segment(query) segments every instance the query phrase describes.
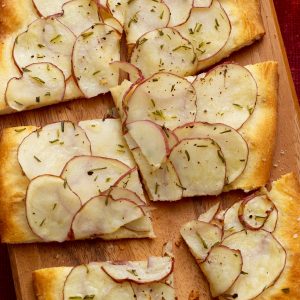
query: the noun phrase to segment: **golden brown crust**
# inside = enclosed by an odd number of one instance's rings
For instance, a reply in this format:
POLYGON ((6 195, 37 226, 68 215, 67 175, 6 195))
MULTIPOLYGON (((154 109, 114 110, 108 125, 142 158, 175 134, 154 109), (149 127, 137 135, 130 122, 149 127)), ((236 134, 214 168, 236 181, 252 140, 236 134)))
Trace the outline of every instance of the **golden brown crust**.
POLYGON ((71 267, 60 267, 56 268, 52 268, 39 270, 33 272, 33 281, 35 294, 38 300, 58 300, 63 299, 63 293, 62 295, 65 280, 72 269, 71 267))
POLYGON ((197 67, 198 71, 202 70, 218 62, 222 59, 228 57, 231 53, 236 51, 246 46, 251 44, 262 37, 265 33, 264 25, 263 25, 261 13, 260 0, 219 0, 219 1, 228 15, 231 25, 231 33, 229 38, 226 44, 222 50, 215 55, 209 59, 199 62, 197 67))
POLYGON ((274 150, 276 138, 277 112, 278 69, 278 66, 276 62, 265 62, 245 67, 250 70, 256 80, 258 87, 258 94, 257 103, 253 113, 247 122, 238 130, 247 142, 249 149, 249 156, 246 168, 239 178, 229 185, 225 187, 224 191, 239 189, 249 191, 263 186, 268 182, 272 165, 273 150, 274 150))
POLYGON ((268 193, 270 198, 276 206, 279 212, 277 226, 274 235, 283 246, 287 253, 287 260, 285 268, 280 277, 273 287, 269 288, 258 297, 255 299, 260 300, 269 300, 300 299, 300 290, 299 286, 300 282, 300 267, 299 269, 300 254, 300 185, 298 180, 293 172, 288 174, 284 175, 277 181, 273 182, 271 191, 268 193))

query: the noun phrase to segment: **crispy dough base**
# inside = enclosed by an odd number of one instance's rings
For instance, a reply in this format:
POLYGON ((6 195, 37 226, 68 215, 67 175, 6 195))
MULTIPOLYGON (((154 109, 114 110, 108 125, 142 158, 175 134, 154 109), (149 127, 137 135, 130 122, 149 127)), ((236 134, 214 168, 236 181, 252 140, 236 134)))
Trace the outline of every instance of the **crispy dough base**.
MULTIPOLYGON (((31 126, 26 127, 20 127, 4 129, 0 142, 1 155, 0 160, 0 208, 0 234, 2 242, 11 244, 18 243, 22 243, 43 242, 40 238, 35 235, 30 228, 27 221, 25 207, 25 200, 26 192, 29 182, 28 178, 24 174, 18 162, 17 155, 18 147, 27 135, 37 129, 37 127, 31 126), (23 129, 25 131, 16 132, 23 129)), ((121 228, 112 234, 108 234, 101 237, 102 239, 109 240, 129 238, 154 238, 155 236, 153 230, 148 232, 135 232, 125 228, 121 228)))
POLYGON ((265 33, 265 31, 262 19, 261 13, 260 0, 219 0, 224 9, 228 16, 231 24, 231 33, 229 38, 226 44, 217 54, 210 58, 199 62, 197 67, 198 71, 200 71, 214 64, 227 57, 232 53, 244 47, 253 43, 257 40, 261 39, 265 33))
MULTIPOLYGON (((277 300, 300 299, 299 279, 300 275, 299 263, 300 259, 300 231, 299 227, 300 217, 300 184, 294 173, 288 173, 272 183, 272 188, 269 193, 264 187, 262 191, 268 195, 278 209, 278 219, 275 231, 273 233, 274 237, 278 240, 287 252, 287 258, 286 265, 278 280, 275 283, 275 284, 267 289, 261 294, 254 299, 257 300, 277 300), (285 293, 286 289, 288 289, 288 293, 285 293)), ((189 297, 189 300, 193 300, 198 298, 189 297)))

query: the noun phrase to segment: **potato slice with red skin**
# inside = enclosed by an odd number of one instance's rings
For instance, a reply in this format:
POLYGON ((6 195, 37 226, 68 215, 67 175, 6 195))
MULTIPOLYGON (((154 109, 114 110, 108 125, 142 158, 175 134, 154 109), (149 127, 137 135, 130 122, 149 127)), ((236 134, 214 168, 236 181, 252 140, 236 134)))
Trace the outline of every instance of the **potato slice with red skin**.
POLYGON ((213 1, 214 0, 193 0, 193 6, 196 7, 210 7, 213 1))
POLYGON ((179 140, 186 138, 210 138, 216 142, 220 147, 224 156, 226 163, 226 183, 230 183, 237 179, 241 175, 245 168, 247 163, 248 159, 249 152, 247 143, 241 135, 234 129, 226 125, 220 124, 211 124, 196 122, 194 123, 186 124, 183 126, 179 127, 174 130, 175 135, 179 138, 179 140))
POLYGON ((220 208, 220 202, 217 203, 209 208, 206 212, 202 213, 198 218, 198 222, 199 221, 210 223, 214 218, 218 212, 220 208))
POLYGON ((239 250, 234 250, 222 245, 219 245, 212 248, 207 257, 205 261, 200 265, 201 269, 209 283, 211 293, 213 298, 221 295, 227 291, 234 283, 240 275, 242 271, 243 261, 241 254, 239 250))
POLYGON ((192 9, 194 0, 164 0, 165 4, 167 5, 170 10, 171 15, 170 17, 170 21, 168 25, 170 27, 185 23, 189 17, 191 9, 192 9))
POLYGON ((111 66, 116 67, 116 68, 125 72, 129 75, 131 82, 133 82, 135 84, 143 80, 144 78, 143 74, 140 69, 136 66, 130 63, 121 61, 115 61, 110 64, 111 66))
POLYGON ((25 68, 29 65, 35 63, 51 63, 58 67, 63 72, 66 79, 68 79, 71 75, 71 56, 74 43, 76 39, 75 35, 64 25, 55 18, 53 17, 42 19, 38 19, 29 25, 27 30, 19 35, 16 39, 13 50, 13 57, 16 64, 20 69, 25 68))
POLYGON ((149 216, 144 216, 139 219, 133 221, 123 226, 126 228, 126 229, 137 232, 148 232, 152 230, 153 230, 152 224, 151 220, 149 216))
POLYGON ((242 224, 247 228, 253 230, 257 230, 262 228, 275 207, 272 201, 265 195, 254 195, 245 199, 242 203, 239 209, 239 219, 242 224))
POLYGON ((163 71, 172 73, 172 74, 184 77, 195 73, 196 71, 198 61, 192 44, 177 31, 173 28, 163 28, 151 31, 150 31, 139 38, 133 50, 131 58, 131 62, 139 68, 140 68, 143 74, 146 78, 151 76, 156 73, 163 71))
POLYGON ((212 5, 206 8, 193 7, 190 13, 190 15, 186 22, 180 25, 175 27, 181 34, 193 44, 198 60, 201 61, 209 58, 217 54, 226 44, 229 38, 231 31, 231 26, 230 21, 226 13, 220 4, 218 0, 213 0, 212 5))
POLYGON ((175 293, 175 289, 167 284, 165 283, 155 283, 144 285, 146 284, 140 285, 132 283, 132 286, 137 299, 140 300, 150 300, 148 299, 155 300, 172 300, 176 299, 175 293))
POLYGON ((184 139, 172 149, 169 158, 177 173, 183 189, 183 197, 189 197, 205 195, 217 195, 221 193, 223 189, 225 180, 226 170, 225 161, 222 153, 218 145, 213 141, 209 139, 184 139))
POLYGON ((190 250, 193 255, 198 261, 203 262, 206 258, 212 247, 218 243, 220 243, 222 238, 222 230, 218 226, 214 225, 204 222, 196 220, 194 220, 185 224, 181 227, 180 232, 183 238, 190 249, 190 250))
POLYGON ((280 243, 270 233, 263 230, 256 231, 243 231, 233 234, 225 239, 221 244, 233 249, 240 250, 243 260, 243 273, 238 278, 231 288, 224 293, 224 294, 233 296, 234 295, 234 299, 243 299, 241 300, 253 299, 262 293, 267 288, 274 284, 279 277, 286 264, 286 252, 280 243))
POLYGON ((242 203, 242 201, 239 201, 226 210, 224 217, 223 225, 223 229, 224 233, 223 233, 225 238, 230 235, 234 233, 238 232, 244 229, 244 227, 241 223, 238 214, 239 214, 239 210, 242 203))
POLYGON ((18 78, 13 78, 8 82, 5 95, 6 103, 12 108, 18 111, 20 111, 34 107, 43 106, 62 101, 64 97, 66 87, 64 73, 54 65, 49 63, 36 63, 23 68, 23 71, 22 77, 18 78))
POLYGON ((31 181, 28 187, 26 195, 26 214, 29 225, 33 232, 40 237, 43 241, 48 242, 53 241, 62 242, 68 239, 68 235, 70 231, 73 218, 76 212, 80 209, 81 205, 80 198, 73 192, 71 190, 67 184, 62 178, 50 175, 43 175, 37 177, 31 181))
POLYGON ((185 79, 175 75, 161 72, 154 75, 138 85, 127 97, 127 99, 123 101, 123 108, 127 115, 126 123, 129 123, 140 120, 149 120, 161 126, 164 126, 169 129, 173 129, 188 122, 194 122, 196 115, 196 93, 192 85, 185 79))
POLYGON ((62 15, 57 18, 58 20, 66 26, 77 36, 78 36, 93 25, 102 21, 98 13, 98 8, 96 4, 93 0, 71 0, 63 5, 63 11, 62 15))
POLYGON ((162 128, 158 125, 150 121, 137 121, 127 124, 126 126, 130 135, 136 143, 151 166, 155 168, 159 168, 163 162, 165 162, 168 155, 169 155, 170 151, 166 135, 162 128))
POLYGON ((275 206, 272 212, 271 212, 263 226, 262 229, 271 233, 275 231, 278 219, 278 211, 276 207, 275 206))
POLYGON ((144 183, 147 190, 149 196, 152 201, 174 201, 182 199, 182 187, 176 172, 172 164, 167 160, 158 170, 150 166, 145 158, 139 148, 131 150, 138 165, 143 178, 144 178, 144 183))
POLYGON ((54 175, 60 175, 66 163, 73 157, 81 155, 91 155, 91 145, 84 131, 78 126, 68 121, 63 121, 57 123, 49 124, 31 133, 23 140, 18 149, 18 161, 23 171, 29 179, 45 174, 54 175))
POLYGON ((53 0, 49 2, 50 1, 44 0, 33 0, 33 3, 38 12, 41 16, 45 17, 61 13, 63 4, 71 0, 53 0))
POLYGON ((130 293, 131 287, 129 283, 120 284, 116 284, 101 268, 104 263, 98 263, 94 262, 86 265, 80 265, 73 268, 66 279, 64 284, 63 297, 64 300, 77 299, 108 299, 109 294, 114 292, 114 289, 119 288, 123 291, 124 294, 130 293))
POLYGON ((110 276, 115 282, 121 283, 125 281, 129 281, 140 284, 150 283, 154 282, 158 282, 164 279, 172 273, 174 265, 174 259, 170 257, 166 256, 164 257, 149 257, 147 264, 142 265, 138 262, 131 261, 125 262, 108 262, 103 265, 102 268, 106 274, 110 276))
POLYGON ((170 18, 170 13, 169 9, 163 2, 159 0, 155 2, 151 0, 136 0, 132 1, 127 1, 127 8, 125 16, 124 28, 126 35, 127 44, 134 44, 141 36, 147 32, 160 28, 166 27, 169 22, 170 18))
POLYGON ((114 200, 109 196, 98 196, 91 199, 87 202, 84 205, 78 212, 74 218, 72 228, 74 239, 82 239, 91 238, 115 232, 121 227, 144 216, 143 210, 133 202, 126 199, 118 200, 114 200))
POLYGON ((78 194, 82 202, 85 203, 93 197, 108 189, 122 176, 128 172, 129 168, 128 166, 117 160, 94 156, 77 156, 69 161, 65 166, 60 176, 67 181, 69 186, 77 194, 78 194))
POLYGON ((198 78, 194 81, 193 85, 197 93, 197 121, 212 123, 222 123, 237 129, 243 125, 252 114, 256 104, 257 96, 257 85, 255 80, 249 70, 237 64, 224 64, 218 66, 207 73, 204 78, 198 78))
POLYGON ((111 62, 120 60, 120 45, 121 35, 113 27, 103 24, 96 24, 82 33, 75 42, 72 57, 73 71, 80 89, 86 98, 91 98, 108 92, 110 87, 116 86, 118 84, 119 72, 115 72, 115 70, 110 64, 111 62))

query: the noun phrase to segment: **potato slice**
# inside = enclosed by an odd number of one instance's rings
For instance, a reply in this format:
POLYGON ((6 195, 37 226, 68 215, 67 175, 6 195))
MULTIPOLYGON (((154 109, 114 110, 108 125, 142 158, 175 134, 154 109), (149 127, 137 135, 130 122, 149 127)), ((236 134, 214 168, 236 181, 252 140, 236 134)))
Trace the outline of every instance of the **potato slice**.
POLYGON ((146 189, 151 200, 156 201, 174 201, 182 199, 182 187, 179 180, 176 171, 168 159, 158 170, 150 166, 145 158, 139 148, 131 150, 138 165, 143 178, 146 189))
POLYGON ((131 58, 131 62, 141 69, 142 72, 145 77, 149 77, 158 72, 162 71, 167 72, 184 77, 195 73, 198 61, 192 44, 186 39, 176 30, 173 28, 162 28, 147 33, 139 38, 133 50, 131 58))
POLYGON ((269 233, 260 229, 259 231, 243 231, 233 234, 225 239, 221 244, 233 249, 240 250, 243 260, 243 272, 231 288, 225 292, 226 295, 235 295, 234 299, 252 299, 258 296, 267 288, 274 284, 284 268, 286 261, 286 252, 280 243, 269 233))
POLYGON ((169 158, 177 173, 183 189, 183 197, 187 197, 207 195, 217 195, 221 193, 224 186, 226 169, 224 157, 218 145, 213 141, 209 139, 185 139, 172 149, 169 158))
POLYGON ((85 133, 81 128, 69 121, 64 121, 56 123, 50 124, 38 129, 27 136, 20 145, 18 151, 18 160, 22 169, 28 178, 31 179, 40 175, 46 174, 53 175, 60 175, 66 163, 73 157, 83 155, 91 155, 91 145, 85 133))
POLYGON ((172 27, 186 22, 189 17, 191 9, 192 9, 194 0, 164 0, 165 4, 167 5, 169 9, 171 14, 170 19, 168 26, 172 27))
POLYGON ((33 232, 41 238, 42 240, 47 242, 52 241, 62 242, 68 239, 68 236, 70 232, 72 221, 75 214, 81 207, 81 203, 79 197, 71 191, 68 185, 62 178, 50 175, 43 175, 37 177, 30 182, 26 195, 26 214, 28 222, 33 232))
POLYGON ((169 73, 157 73, 137 86, 133 92, 128 97, 127 103, 123 102, 127 116, 127 123, 129 123, 140 120, 149 120, 161 126, 164 126, 169 129, 173 129, 188 122, 194 122, 196 115, 196 93, 192 85, 185 79, 169 73))
POLYGON ((125 17, 124 29, 126 33, 127 44, 133 44, 143 35, 147 32, 154 30, 159 28, 166 27, 170 19, 170 13, 169 9, 163 2, 159 0, 155 2, 151 0, 136 0, 132 1, 127 1, 127 7, 125 17))
POLYGON ((136 121, 126 125, 128 132, 140 149, 142 153, 150 165, 156 168, 160 168, 161 164, 165 162, 168 155, 170 151, 167 138, 165 133, 161 127, 154 123, 150 121, 136 121))
POLYGON ((214 218, 218 212, 220 208, 220 202, 217 202, 216 204, 210 207, 207 211, 203 213, 199 216, 198 221, 200 221, 210 223, 214 218))
POLYGON ((117 160, 107 158, 92 156, 77 156, 69 161, 65 166, 62 172, 61 177, 66 180, 71 189, 78 195, 83 203, 85 203, 93 197, 110 188, 122 176, 130 170, 128 166, 117 160))
POLYGON ((149 284, 145 285, 146 284, 140 285, 136 284, 132 284, 133 289, 136 296, 136 299, 141 300, 150 300, 148 299, 155 300, 175 300, 176 298, 175 293, 175 289, 172 287, 164 283, 151 283, 153 284, 149 284))
POLYGON ((98 196, 89 200, 79 211, 74 218, 72 226, 74 237, 74 239, 82 239, 91 238, 115 232, 121 227, 144 216, 143 210, 133 202, 125 199, 119 200, 114 200, 109 196, 98 196))
POLYGON ((278 217, 278 211, 276 207, 275 206, 273 210, 270 214, 267 219, 262 228, 263 229, 269 232, 274 232, 276 228, 278 217))
POLYGON ((245 68, 236 64, 223 64, 209 71, 204 78, 197 78, 193 84, 197 93, 197 121, 212 123, 222 123, 237 129, 241 127, 247 120, 253 112, 256 104, 257 94, 257 84, 251 73, 245 68))
POLYGON ((99 119, 97 120, 88 120, 79 122, 79 126, 84 130, 88 137, 91 143, 92 155, 115 159, 119 160, 130 167, 135 167, 135 163, 131 154, 123 137, 121 123, 119 119, 99 119))
POLYGON ((140 181, 139 174, 137 169, 136 167, 128 171, 128 173, 118 179, 118 180, 115 184, 115 186, 128 189, 136 193, 142 201, 146 203, 146 202, 142 185, 140 181))
POLYGON ((137 66, 127 62, 119 61, 114 61, 116 62, 112 62, 111 65, 112 66, 118 69, 123 71, 129 75, 131 81, 135 83, 137 83, 143 80, 144 78, 143 74, 139 68, 137 66))
POLYGON ((212 3, 212 0, 193 0, 193 6, 196 7, 210 7, 212 3))
POLYGON ((196 220, 187 223, 181 227, 180 232, 183 238, 189 247, 191 252, 196 259, 201 262, 205 260, 212 247, 217 244, 221 242, 222 234, 222 230, 218 226, 196 220))
POLYGON ((148 232, 153 230, 152 224, 151 220, 149 216, 144 216, 139 219, 133 221, 125 225, 124 227, 129 230, 137 232, 148 232))
POLYGON ((225 238, 226 237, 232 234, 243 230, 244 228, 239 219, 239 215, 238 217, 240 207, 242 203, 242 201, 238 201, 240 202, 237 202, 228 209, 227 209, 225 213, 224 218, 223 224, 224 224, 223 228, 224 234, 223 232, 225 238))
POLYGON ((65 84, 65 78, 63 72, 54 65, 49 63, 36 63, 23 68, 23 71, 22 77, 18 78, 13 78, 8 82, 5 97, 7 104, 12 108, 18 111, 20 111, 34 107, 43 106, 62 101, 64 97, 66 85, 65 84))
POLYGON ((108 93, 110 87, 116 86, 118 84, 119 74, 110 64, 111 62, 120 60, 120 45, 121 35, 113 27, 102 24, 96 24, 81 34, 77 39, 75 43, 72 57, 73 71, 80 89, 87 99, 101 94, 108 93))
POLYGON ((198 60, 201 61, 209 58, 215 55, 224 47, 228 40, 231 32, 231 25, 228 17, 218 0, 213 0, 211 7, 205 8, 193 7, 189 17, 186 22, 181 25, 175 27, 181 34, 193 44, 198 60))
POLYGON ((275 207, 272 201, 265 195, 260 195, 256 196, 254 195, 245 199, 241 205, 239 209, 239 218, 241 223, 248 229, 257 230, 262 228, 275 207))
POLYGON ((248 160, 248 156, 249 152, 247 143, 241 135, 237 131, 230 127, 226 125, 220 124, 209 124, 196 122, 194 123, 187 124, 174 130, 175 135, 180 139, 189 138, 210 138, 216 142, 220 147, 224 156, 226 163, 226 183, 231 183, 241 175, 245 168, 248 160))
POLYGON ((201 269, 204 274, 208 280, 212 297, 216 297, 221 295, 227 291, 234 283, 242 271, 243 261, 241 254, 239 250, 234 250, 222 245, 212 248, 205 261, 201 265, 201 269))
POLYGON ((127 11, 127 0, 107 0, 106 3, 108 9, 111 14, 121 25, 122 26, 124 25, 126 13, 127 11))
POLYGON ((118 284, 116 283, 108 276, 105 273, 101 268, 102 264, 93 262, 86 265, 80 265, 73 268, 67 278, 64 284, 63 297, 64 300, 68 300, 72 299, 76 300, 83 299, 103 299, 111 293, 116 288, 120 288, 126 294, 129 289, 130 291, 130 283, 118 284))
POLYGON ((38 19, 29 25, 27 30, 16 38, 13 51, 13 55, 15 62, 20 69, 22 69, 31 64, 44 62, 53 64, 63 71, 65 78, 68 79, 71 75, 71 56, 74 43, 76 39, 75 35, 64 25, 55 18, 53 16, 45 19, 38 19))
POLYGON ((95 2, 91 0, 71 0, 63 5, 63 14, 57 19, 66 26, 77 36, 78 36, 93 25, 101 22, 98 12, 98 8, 95 2))
POLYGON ((63 4, 71 0, 53 0, 49 2, 50 1, 44 0, 33 0, 33 3, 37 10, 41 16, 45 17, 61 13, 63 4))
POLYGON ((116 263, 112 262, 108 262, 103 265, 102 268, 111 278, 117 282, 129 281, 140 284, 156 282, 160 281, 164 279, 173 272, 174 259, 170 257, 166 256, 164 257, 149 257, 147 264, 142 264, 139 262, 130 261, 126 262, 120 262, 116 263))

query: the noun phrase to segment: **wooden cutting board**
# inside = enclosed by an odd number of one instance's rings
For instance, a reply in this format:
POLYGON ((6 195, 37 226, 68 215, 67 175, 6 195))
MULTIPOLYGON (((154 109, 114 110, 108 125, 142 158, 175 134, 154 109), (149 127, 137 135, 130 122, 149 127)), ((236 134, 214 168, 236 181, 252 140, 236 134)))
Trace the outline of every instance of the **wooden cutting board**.
MULTIPOLYGON (((199 300, 205 300, 210 298, 207 286, 194 260, 179 235, 179 229, 182 224, 197 217, 200 213, 208 208, 216 199, 212 198, 197 198, 193 200, 189 199, 173 204, 154 204, 158 209, 153 212, 154 225, 157 236, 156 240, 127 240, 111 242, 105 242, 100 240, 79 242, 70 242, 62 244, 18 245, 8 246, 17 296, 18 300, 35 300, 32 285, 32 271, 40 268, 60 266, 69 266, 92 261, 132 259, 144 259, 150 255, 160 255, 164 242, 171 240, 176 243, 175 250, 176 259, 175 274, 178 300, 187 300, 192 290, 199 293, 199 300)), ((262 0, 262 13, 267 34, 262 41, 235 54, 231 59, 243 64, 251 64, 267 60, 275 60, 279 62, 279 117, 277 143, 271 179, 275 179, 287 172, 294 171, 299 177, 300 171, 300 148, 299 109, 297 99, 292 80, 272 0, 262 0)), ((112 104, 110 96, 104 96, 94 100, 80 100, 22 113, 0 117, 0 128, 22 125, 43 125, 61 120, 77 121, 86 119, 101 118, 112 104)), ((224 208, 241 194, 240 192, 220 195, 224 208)))

